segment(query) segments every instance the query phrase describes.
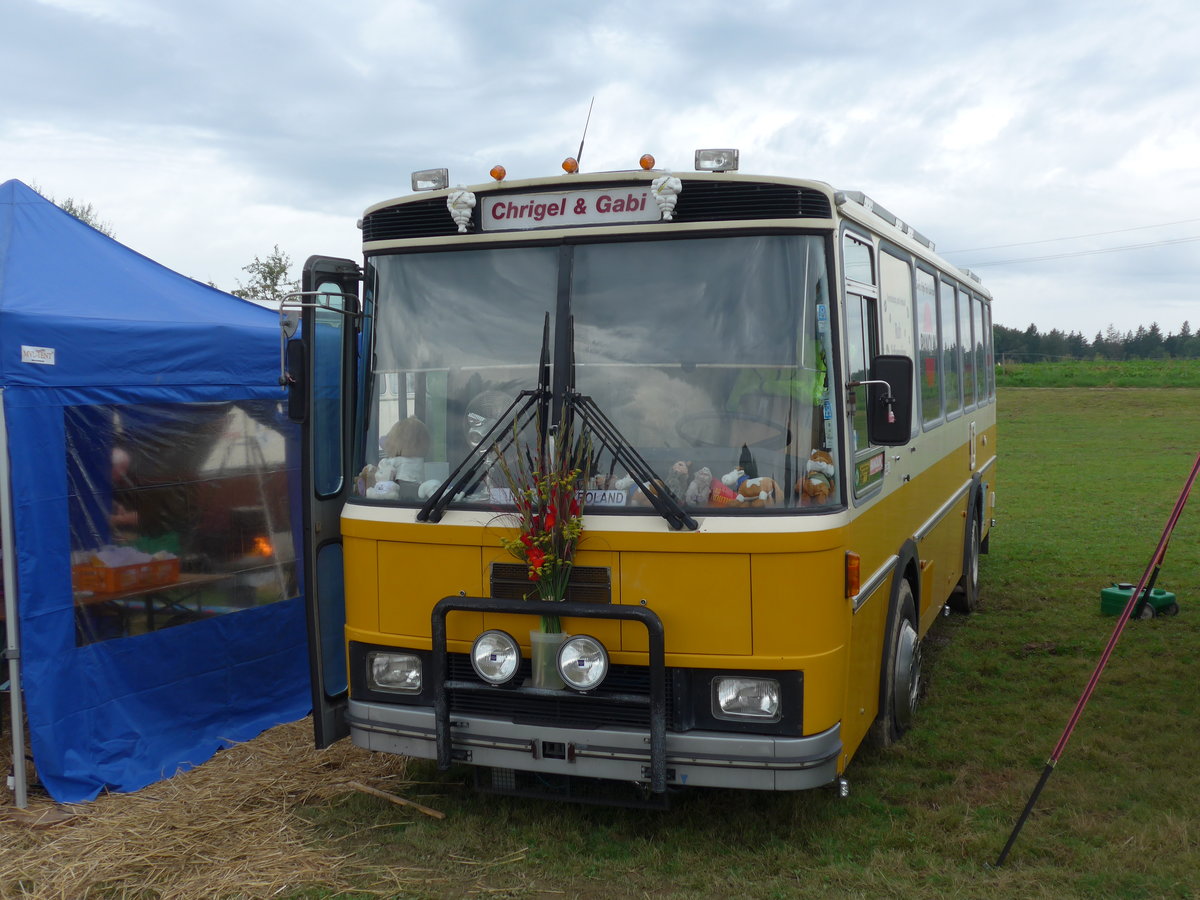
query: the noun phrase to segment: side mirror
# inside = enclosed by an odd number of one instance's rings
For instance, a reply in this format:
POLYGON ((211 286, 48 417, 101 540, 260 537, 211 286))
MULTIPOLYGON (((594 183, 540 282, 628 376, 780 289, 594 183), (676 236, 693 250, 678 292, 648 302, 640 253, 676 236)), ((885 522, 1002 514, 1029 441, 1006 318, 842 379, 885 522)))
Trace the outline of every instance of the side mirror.
POLYGON ((305 351, 305 345, 302 339, 287 340, 285 360, 285 380, 288 392, 287 414, 290 420, 297 423, 305 423, 307 416, 307 397, 308 393, 305 351))
POLYGON ((868 382, 867 409, 867 422, 868 440, 871 445, 892 446, 901 446, 910 442, 911 434, 913 395, 913 362, 909 357, 896 355, 879 355, 872 360, 868 382))

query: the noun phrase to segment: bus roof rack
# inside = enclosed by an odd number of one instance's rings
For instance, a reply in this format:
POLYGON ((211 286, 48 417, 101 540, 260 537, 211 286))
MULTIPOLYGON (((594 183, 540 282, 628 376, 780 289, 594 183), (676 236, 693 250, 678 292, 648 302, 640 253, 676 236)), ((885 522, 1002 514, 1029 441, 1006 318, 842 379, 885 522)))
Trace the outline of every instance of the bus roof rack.
POLYGON ((849 201, 856 203, 915 240, 932 251, 936 250, 934 242, 897 217, 884 207, 860 191, 836 191, 835 200, 839 207, 849 201))

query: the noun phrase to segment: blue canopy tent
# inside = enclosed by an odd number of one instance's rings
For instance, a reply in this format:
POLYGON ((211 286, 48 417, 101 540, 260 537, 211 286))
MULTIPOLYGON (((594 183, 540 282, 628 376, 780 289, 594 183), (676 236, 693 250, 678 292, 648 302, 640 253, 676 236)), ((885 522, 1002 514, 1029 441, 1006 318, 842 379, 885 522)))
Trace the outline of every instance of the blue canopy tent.
POLYGON ((224 745, 252 738, 268 727, 305 716, 310 706, 304 617, 296 580, 291 523, 296 479, 296 434, 280 411, 278 314, 170 271, 81 222, 16 180, 0 184, 0 522, 3 527, 5 654, 8 661, 17 804, 25 805, 22 714, 26 719, 40 783, 60 802, 88 801, 104 790, 132 791, 203 762, 224 745), (111 562, 109 511, 117 508, 117 441, 128 441, 146 476, 134 499, 153 500, 141 515, 175 522, 154 547, 120 547, 120 552, 137 554, 138 565, 111 562), (246 540, 237 522, 264 508, 276 510, 254 539, 269 547, 254 565, 242 562, 246 540), (102 609, 111 614, 112 631, 88 630, 102 609))

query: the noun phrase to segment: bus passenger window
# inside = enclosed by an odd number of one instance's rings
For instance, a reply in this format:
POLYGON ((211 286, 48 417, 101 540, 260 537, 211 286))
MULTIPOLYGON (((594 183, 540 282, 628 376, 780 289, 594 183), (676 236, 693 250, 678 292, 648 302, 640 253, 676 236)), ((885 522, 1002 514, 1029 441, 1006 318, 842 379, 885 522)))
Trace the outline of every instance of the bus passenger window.
POLYGON ((918 269, 916 275, 918 354, 917 374, 922 414, 922 422, 927 425, 937 421, 942 416, 942 375, 939 364, 938 343, 938 317, 936 293, 936 280, 932 274, 918 269))
POLYGON ((976 389, 974 355, 974 344, 970 297, 965 291, 960 291, 958 295, 959 299, 959 340, 963 362, 964 405, 968 407, 973 406, 976 401, 976 389))
POLYGON ((939 303, 942 365, 945 382, 945 403, 947 418, 962 409, 962 375, 956 310, 957 306, 955 288, 946 282, 941 282, 939 303))

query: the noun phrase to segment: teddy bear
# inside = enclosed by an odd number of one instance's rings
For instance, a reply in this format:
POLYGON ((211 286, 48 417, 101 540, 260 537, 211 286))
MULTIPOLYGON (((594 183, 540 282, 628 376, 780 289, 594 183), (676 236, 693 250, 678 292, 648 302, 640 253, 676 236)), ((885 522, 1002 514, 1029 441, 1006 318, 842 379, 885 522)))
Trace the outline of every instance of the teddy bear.
POLYGON ((689 486, 691 461, 676 461, 671 467, 665 479, 666 490, 678 501, 683 500, 689 486))
POLYGON ((709 499, 712 489, 713 476, 709 467, 701 467, 696 473, 686 490, 684 496, 684 500, 687 505, 692 507, 708 505, 709 499))
POLYGON ((808 504, 825 504, 834 492, 836 471, 830 451, 823 449, 814 449, 805 465, 805 473, 797 482, 794 489, 797 496, 802 496, 808 504))
POLYGON ((414 417, 408 417, 395 423, 380 442, 382 456, 377 465, 366 465, 357 477, 360 494, 370 499, 399 499, 416 496, 417 486, 424 482, 424 461, 430 447, 430 436, 427 428, 421 420, 414 417))

